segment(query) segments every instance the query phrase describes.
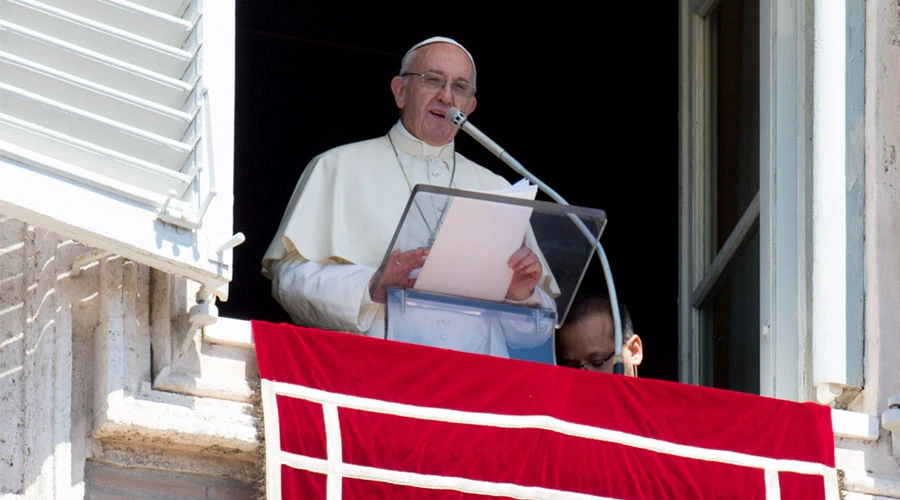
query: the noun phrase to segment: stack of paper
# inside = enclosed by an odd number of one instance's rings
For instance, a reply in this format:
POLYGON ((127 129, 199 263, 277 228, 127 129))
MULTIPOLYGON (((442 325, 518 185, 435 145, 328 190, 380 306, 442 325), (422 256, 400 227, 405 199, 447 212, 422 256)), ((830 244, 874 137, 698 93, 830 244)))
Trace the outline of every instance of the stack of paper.
MULTIPOLYGON (((507 262, 513 253, 523 246, 526 232, 533 208, 475 199, 458 197, 451 202, 439 232, 413 288, 426 291, 494 301, 503 301, 513 274, 507 262)), ((493 194, 500 194, 524 199, 535 200, 538 186, 530 184, 526 178, 507 188, 497 191, 481 191, 493 194)))

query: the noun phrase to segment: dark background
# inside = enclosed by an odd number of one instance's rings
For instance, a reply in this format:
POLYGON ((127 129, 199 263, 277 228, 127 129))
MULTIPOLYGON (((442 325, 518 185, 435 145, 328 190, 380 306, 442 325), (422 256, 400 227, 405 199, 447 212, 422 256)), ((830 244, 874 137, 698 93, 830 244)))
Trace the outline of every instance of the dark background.
MULTIPOLYGON (((260 263, 302 170, 314 155, 339 144, 383 135, 399 117, 388 86, 408 47, 435 34, 455 38, 473 54, 477 65, 478 105, 470 121, 571 204, 604 210, 609 220, 601 241, 609 261, 619 301, 628 306, 646 351, 640 376, 677 381, 678 161, 678 11, 676 2, 610 2, 497 9, 492 15, 469 11, 455 3, 424 4, 405 10, 392 3, 366 14, 347 4, 342 8, 272 0, 238 0, 234 225, 248 240, 235 249, 235 269, 229 301, 219 304, 220 314, 234 318, 290 321, 271 296, 269 281, 260 275, 260 263)), ((514 182, 521 177, 462 131, 456 137, 460 153, 514 182)), ((599 259, 593 259, 581 290, 606 288, 599 259)))

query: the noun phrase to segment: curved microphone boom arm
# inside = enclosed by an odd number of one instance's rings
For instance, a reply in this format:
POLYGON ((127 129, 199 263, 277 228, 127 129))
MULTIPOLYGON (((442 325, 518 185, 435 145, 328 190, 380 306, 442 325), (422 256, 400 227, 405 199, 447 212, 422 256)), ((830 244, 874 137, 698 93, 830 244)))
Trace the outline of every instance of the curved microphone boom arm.
MULTIPOLYGON (((497 156, 518 173, 525 177, 559 204, 569 206, 570 204, 558 193, 528 171, 507 152, 468 121, 467 116, 455 107, 450 107, 444 117, 455 127, 459 128, 466 132, 487 149, 497 156)), ((615 334, 614 374, 624 374, 623 344, 621 318, 614 283, 607 258, 602 246, 580 218, 570 213, 569 217, 595 247, 602 266, 609 294, 615 334)))

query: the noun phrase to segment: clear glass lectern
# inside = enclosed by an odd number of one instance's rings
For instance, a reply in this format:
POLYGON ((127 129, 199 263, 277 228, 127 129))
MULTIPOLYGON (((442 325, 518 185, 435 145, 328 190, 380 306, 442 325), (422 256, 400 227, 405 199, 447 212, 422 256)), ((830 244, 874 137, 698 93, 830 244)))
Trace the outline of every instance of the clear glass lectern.
POLYGON ((417 184, 412 192, 379 271, 395 263, 394 252, 425 248, 430 251, 421 268, 413 272, 416 281, 412 288, 389 288, 386 300, 386 339, 553 364, 555 360, 553 334, 563 323, 597 246, 606 222, 605 211, 517 197, 514 193, 498 194, 417 184), (506 295, 512 276, 508 259, 523 245, 528 247, 540 261, 544 272, 532 297, 520 301, 508 300, 506 295))

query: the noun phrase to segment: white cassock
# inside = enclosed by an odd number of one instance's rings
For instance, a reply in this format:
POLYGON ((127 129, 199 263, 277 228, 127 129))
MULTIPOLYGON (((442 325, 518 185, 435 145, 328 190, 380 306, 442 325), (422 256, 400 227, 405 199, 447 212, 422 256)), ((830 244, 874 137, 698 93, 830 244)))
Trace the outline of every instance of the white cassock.
MULTIPOLYGON (((454 152, 453 142, 441 147, 430 146, 411 135, 399 121, 389 131, 391 141, 385 136, 336 147, 312 159, 298 182, 280 225, 262 261, 262 273, 273 281, 272 294, 297 324, 331 330, 359 333, 375 337, 385 338, 384 304, 373 302, 369 294, 369 282, 384 258, 414 185, 427 184, 448 187, 455 159, 454 189, 497 190, 510 186, 507 180, 454 152)), ((489 322, 480 320, 462 322, 433 313, 419 328, 418 343, 459 350, 508 357, 507 345, 518 348, 534 347, 542 344, 552 335, 552 325, 536 333, 534 321, 518 324, 489 322)), ((533 296, 524 302, 555 310, 556 286, 544 262, 544 273, 533 296)))

